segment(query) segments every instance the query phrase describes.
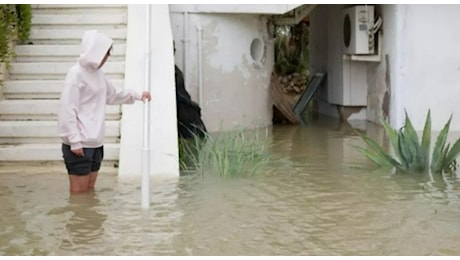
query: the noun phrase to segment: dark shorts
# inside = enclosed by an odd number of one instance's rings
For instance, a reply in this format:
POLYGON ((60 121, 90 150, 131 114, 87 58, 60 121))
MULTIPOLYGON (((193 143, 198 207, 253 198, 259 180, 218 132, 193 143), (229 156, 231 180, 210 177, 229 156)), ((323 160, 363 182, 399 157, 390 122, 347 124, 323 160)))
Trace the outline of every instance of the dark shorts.
POLYGON ((83 148, 84 152, 84 156, 80 157, 71 152, 70 145, 62 144, 62 151, 64 160, 68 173, 69 174, 78 175, 82 176, 87 175, 92 172, 98 171, 100 168, 102 160, 104 155, 103 146, 96 148, 83 148))

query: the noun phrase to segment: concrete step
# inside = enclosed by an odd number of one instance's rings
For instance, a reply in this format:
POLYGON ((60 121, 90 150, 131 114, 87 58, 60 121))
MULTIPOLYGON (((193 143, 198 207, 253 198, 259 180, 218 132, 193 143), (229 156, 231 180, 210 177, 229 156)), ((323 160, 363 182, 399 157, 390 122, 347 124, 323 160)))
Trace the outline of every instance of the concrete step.
MULTIPOLYGON (((31 63, 12 62, 11 64, 9 78, 11 80, 35 80, 39 79, 46 80, 64 80, 66 75, 68 71, 76 62, 29 62, 31 63)), ((125 64, 124 62, 116 62, 109 61, 104 65, 103 69, 108 77, 112 79, 123 79, 124 76, 125 64)))
POLYGON ((102 13, 106 14, 127 13, 127 5, 117 4, 86 4, 88 5, 82 4, 33 4, 32 6, 34 15, 39 14, 70 14, 77 13, 94 14, 98 14, 102 13))
MULTIPOLYGON (((59 100, 4 100, 0 102, 0 120, 40 120, 51 121, 57 119, 57 114, 59 110, 59 100)), ((106 106, 106 120, 119 120, 121 116, 121 108, 120 104, 115 106, 106 106)))
MULTIPOLYGON (((5 81, 4 83, 3 92, 5 99, 59 99, 63 85, 64 85, 64 80, 15 80, 13 81, 5 81)), ((111 80, 115 87, 120 88, 124 87, 124 80, 111 80)))
POLYGON ((59 25, 57 26, 66 25, 118 25, 127 23, 127 13, 112 14, 102 13, 95 15, 88 15, 85 11, 87 10, 82 10, 82 12, 78 14, 34 14, 32 18, 32 23, 34 26, 39 25, 59 25))
MULTIPOLYGON (((38 39, 30 40, 30 39, 24 42, 25 44, 36 45, 76 45, 81 43, 81 39, 56 39, 58 40, 52 39, 38 39)), ((124 44, 126 43, 126 39, 113 39, 114 44, 124 44)), ((98 29, 100 28, 95 28, 98 29)))
POLYGON ((126 39, 127 31, 126 26, 119 26, 120 28, 113 26, 110 28, 105 28, 95 25, 94 26, 90 26, 71 28, 66 28, 46 29, 36 28, 32 26, 29 39, 28 38, 27 43, 36 44, 79 44, 84 31, 91 29, 99 29, 103 33, 114 40, 115 43, 125 43, 126 39))
MULTIPOLYGON (((63 161, 61 149, 61 144, 57 143, 53 144, 42 143, 40 144, 28 144, 6 145, 0 145, 0 161, 63 161)), ((117 161, 119 158, 119 143, 104 143, 104 161, 117 161)))
MULTIPOLYGON (((0 121, 0 144, 13 144, 36 143, 61 143, 58 132, 57 121, 0 121)), ((107 121, 106 124, 105 137, 105 141, 109 143, 115 143, 119 142, 120 130, 120 121, 107 121)))
MULTIPOLYGON (((68 28, 62 29, 40 29, 32 28, 31 30, 29 39, 32 41, 36 39, 40 40, 41 39, 63 40, 70 39, 75 39, 80 40, 84 32, 90 28, 86 27, 81 27, 79 28, 75 28, 71 30, 67 29, 68 28)), ((119 29, 115 28, 113 29, 105 30, 101 29, 100 32, 113 39, 126 39, 127 33, 127 28, 123 28, 119 29)))
MULTIPOLYGON (((65 61, 70 62, 75 62, 78 58, 80 54, 81 50, 81 45, 17 45, 15 49, 16 55, 15 62, 61 62, 65 61)), ((124 61, 126 52, 126 44, 114 44, 109 62, 114 61, 124 61)))

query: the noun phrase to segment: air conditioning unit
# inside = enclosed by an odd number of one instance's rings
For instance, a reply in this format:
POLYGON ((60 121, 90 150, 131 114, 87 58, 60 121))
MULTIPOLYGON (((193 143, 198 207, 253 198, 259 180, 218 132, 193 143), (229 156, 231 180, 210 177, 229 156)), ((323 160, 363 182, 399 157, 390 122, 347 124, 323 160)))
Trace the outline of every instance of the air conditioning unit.
POLYGON ((374 23, 374 6, 359 5, 343 9, 343 33, 344 53, 353 55, 356 54, 373 54, 375 45, 374 42, 374 36, 372 30, 374 23))

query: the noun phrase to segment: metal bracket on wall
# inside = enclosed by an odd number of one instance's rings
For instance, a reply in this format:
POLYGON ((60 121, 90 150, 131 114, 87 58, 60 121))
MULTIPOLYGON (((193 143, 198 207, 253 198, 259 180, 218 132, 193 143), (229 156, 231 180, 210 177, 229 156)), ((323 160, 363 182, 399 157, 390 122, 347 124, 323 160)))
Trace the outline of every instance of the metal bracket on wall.
POLYGON ((318 5, 314 4, 305 4, 285 14, 277 16, 275 16, 274 21, 275 25, 290 25, 297 24, 311 13, 311 11, 318 5))

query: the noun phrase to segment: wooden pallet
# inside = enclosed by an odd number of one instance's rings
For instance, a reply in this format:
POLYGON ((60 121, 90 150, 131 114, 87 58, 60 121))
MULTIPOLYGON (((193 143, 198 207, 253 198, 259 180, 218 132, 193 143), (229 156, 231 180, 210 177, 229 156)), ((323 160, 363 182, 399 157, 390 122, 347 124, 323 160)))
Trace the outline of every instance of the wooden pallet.
POLYGON ((294 105, 296 104, 300 96, 301 95, 289 95, 284 93, 282 89, 281 85, 278 79, 280 77, 273 72, 271 76, 270 91, 270 95, 274 105, 285 117, 291 124, 298 124, 299 122, 293 110, 294 105))

